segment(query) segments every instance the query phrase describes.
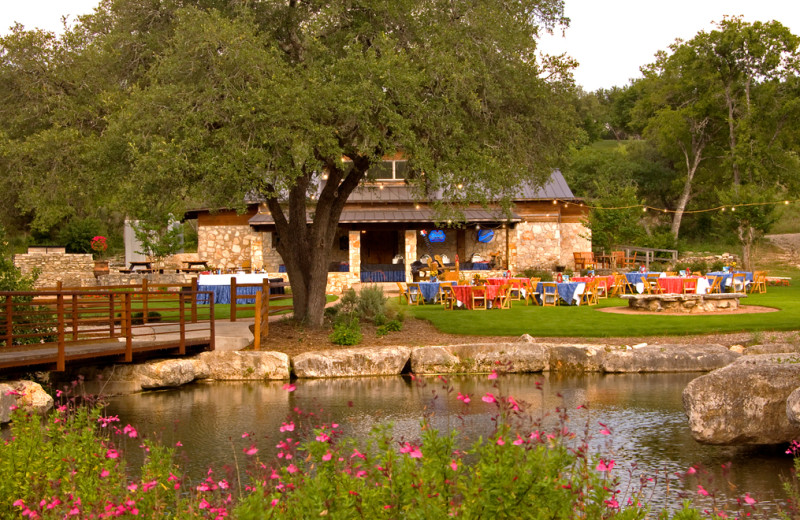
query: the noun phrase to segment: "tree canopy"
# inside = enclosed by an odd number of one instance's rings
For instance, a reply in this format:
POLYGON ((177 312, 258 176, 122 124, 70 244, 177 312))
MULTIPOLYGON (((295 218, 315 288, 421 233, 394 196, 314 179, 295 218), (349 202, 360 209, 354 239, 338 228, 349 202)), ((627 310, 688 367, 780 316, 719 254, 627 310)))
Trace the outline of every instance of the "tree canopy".
POLYGON ((28 115, 0 106, 2 120, 17 118, 3 140, 5 166, 19 175, 29 194, 22 204, 44 224, 66 209, 56 201, 72 185, 74 200, 117 207, 134 217, 175 214, 200 203, 212 207, 242 207, 247 197, 263 197, 272 213, 280 239, 278 246, 292 283, 296 318, 321 322, 329 252, 344 203, 355 188, 370 179, 369 168, 388 154, 400 151, 408 158, 409 180, 421 198, 433 192, 446 194, 435 201, 442 214, 457 213, 457 204, 502 199, 523 182, 544 183, 576 135, 569 60, 537 56, 536 40, 540 32, 566 23, 562 0, 528 0, 463 2, 406 0, 261 2, 108 0, 61 39, 19 31, 3 41, 2 80, 19 96, 30 95, 32 70, 42 69, 43 86, 28 115), (85 78, 75 91, 67 92, 70 77, 85 78), (51 218, 37 214, 44 201, 50 205, 51 218))

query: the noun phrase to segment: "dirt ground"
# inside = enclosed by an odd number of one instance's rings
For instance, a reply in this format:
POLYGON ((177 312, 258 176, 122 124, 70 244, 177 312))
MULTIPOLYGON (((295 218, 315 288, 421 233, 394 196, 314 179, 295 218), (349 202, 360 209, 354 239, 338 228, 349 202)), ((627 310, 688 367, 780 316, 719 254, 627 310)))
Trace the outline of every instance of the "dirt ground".
MULTIPOLYGON (((793 343, 800 342, 800 323, 797 331, 719 334, 691 336, 582 338, 566 337, 549 337, 535 338, 536 341, 555 343, 595 343, 611 345, 633 345, 642 343, 655 344, 706 344, 713 343, 728 346, 761 343, 788 342, 793 343)), ((362 328, 363 340, 358 347, 386 346, 413 346, 446 345, 469 343, 509 342, 519 338, 515 336, 466 336, 441 333, 427 321, 407 317, 403 323, 403 330, 378 337, 373 326, 364 324, 362 328)), ((328 337, 330 330, 317 330, 296 326, 293 322, 287 320, 270 323, 269 340, 266 345, 262 345, 261 349, 284 352, 290 355, 295 355, 303 352, 345 348, 331 343, 328 337)), ((770 254, 771 260, 790 264, 797 264, 800 250, 800 233, 790 235, 772 235, 767 237, 777 248, 770 254)))

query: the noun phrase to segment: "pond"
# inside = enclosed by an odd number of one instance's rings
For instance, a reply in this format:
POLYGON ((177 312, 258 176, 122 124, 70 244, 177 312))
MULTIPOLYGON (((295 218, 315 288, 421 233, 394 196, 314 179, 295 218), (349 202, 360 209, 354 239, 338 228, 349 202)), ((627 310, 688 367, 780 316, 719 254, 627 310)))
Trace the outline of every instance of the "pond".
POLYGON ((184 467, 193 479, 203 479, 209 467, 219 471, 244 463, 243 449, 255 442, 264 456, 286 435, 278 432, 282 423, 289 420, 294 409, 315 413, 319 423, 336 421, 347 436, 365 437, 374 425, 392 423, 395 438, 410 441, 419 437, 421 417, 426 414, 441 432, 455 428, 466 441, 491 433, 497 408, 480 400, 486 392, 509 396, 529 404, 527 409, 551 426, 558 424, 554 410, 559 406, 569 414, 569 426, 582 439, 586 430, 590 433, 589 445, 615 459, 624 485, 629 482, 638 482, 642 474, 657 477, 652 502, 657 506, 675 502, 675 491, 683 489, 696 499, 697 483, 730 499, 748 492, 769 508, 783 499, 781 480, 790 474, 791 458, 785 454, 786 447, 721 447, 700 445, 692 439, 681 403, 681 391, 698 374, 661 374, 589 375, 534 374, 530 375, 502 375, 494 382, 483 376, 457 376, 448 378, 455 391, 448 393, 442 380, 433 377, 415 380, 409 377, 351 378, 297 381, 294 393, 282 389, 283 382, 257 383, 202 383, 174 389, 111 398, 107 412, 119 415, 122 425, 130 423, 146 436, 155 436, 168 445, 182 444, 180 454, 186 457, 184 467), (675 473, 684 472, 695 464, 709 471, 703 480, 676 478, 675 473), (457 399, 457 392, 468 393, 473 401, 467 406, 457 399), (601 423, 607 426, 613 435, 600 435, 601 423), (666 498, 665 478, 669 479, 671 498, 666 498), (253 437, 242 439, 243 432, 253 433, 253 437))

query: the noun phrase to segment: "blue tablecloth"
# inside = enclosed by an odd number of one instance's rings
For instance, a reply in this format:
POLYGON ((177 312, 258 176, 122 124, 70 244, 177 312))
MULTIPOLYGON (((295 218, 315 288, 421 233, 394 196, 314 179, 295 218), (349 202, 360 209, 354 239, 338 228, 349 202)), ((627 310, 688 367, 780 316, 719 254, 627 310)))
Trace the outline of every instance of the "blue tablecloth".
POLYGON ((462 268, 465 270, 489 270, 489 263, 487 262, 475 262, 473 263, 468 263, 462 268))
POLYGON ((365 271, 361 270, 361 282, 405 282, 405 271, 365 271))
MULTIPOLYGON (((584 292, 585 283, 581 282, 562 282, 557 284, 559 298, 569 305, 579 304, 579 298, 575 298, 584 292)), ((536 289, 539 294, 539 299, 541 302, 543 291, 543 283, 539 282, 536 289)))
POLYGON ((646 273, 638 272, 631 272, 625 274, 627 279, 630 284, 634 285, 638 283, 643 283, 647 275, 652 275, 654 274, 659 276, 663 273, 659 272, 644 272, 646 273))
POLYGON ((433 303, 438 295, 440 283, 438 282, 420 282, 419 284, 420 290, 424 299, 428 303, 433 303))
POLYGON ((722 277, 723 281, 721 283, 722 286, 729 286, 731 282, 733 274, 745 274, 745 279, 747 283, 753 283, 753 272, 735 271, 724 272, 722 271, 718 271, 716 272, 711 272, 707 273, 707 276, 722 277))
MULTIPOLYGON (((198 285, 198 291, 210 291, 213 295, 215 304, 231 304, 231 298, 230 285, 198 285)), ((250 286, 237 286, 237 293, 240 295, 254 295, 260 291, 260 287, 250 286)), ((208 294, 197 294, 197 304, 208 304, 208 294)), ((285 287, 272 287, 269 294, 285 294, 285 287)), ((236 302, 243 305, 255 303, 255 298, 240 299, 236 302)), ((270 278, 269 282, 283 282, 282 278, 270 278)))

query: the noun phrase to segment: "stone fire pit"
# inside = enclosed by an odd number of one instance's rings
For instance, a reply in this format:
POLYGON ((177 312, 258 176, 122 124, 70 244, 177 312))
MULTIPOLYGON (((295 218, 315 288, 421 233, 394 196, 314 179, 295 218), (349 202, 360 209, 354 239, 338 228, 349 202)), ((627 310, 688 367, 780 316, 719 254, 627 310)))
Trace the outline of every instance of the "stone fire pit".
POLYGON ((743 293, 725 293, 723 294, 651 294, 621 295, 620 297, 627 300, 629 309, 638 311, 694 314, 731 311, 739 310, 739 299, 747 295, 743 293))

